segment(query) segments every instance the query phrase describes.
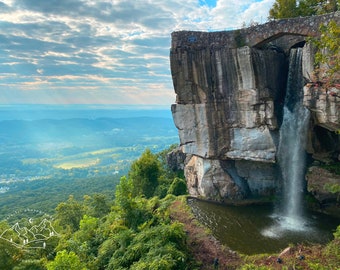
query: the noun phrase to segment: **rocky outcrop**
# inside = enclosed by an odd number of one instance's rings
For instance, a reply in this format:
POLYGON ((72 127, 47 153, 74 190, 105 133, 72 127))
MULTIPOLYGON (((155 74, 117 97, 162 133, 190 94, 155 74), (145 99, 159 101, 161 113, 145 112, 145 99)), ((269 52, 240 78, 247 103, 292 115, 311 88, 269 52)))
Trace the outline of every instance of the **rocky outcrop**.
MULTIPOLYGON (((312 155, 313 159, 318 161, 317 164, 323 163, 327 164, 335 161, 340 162, 340 74, 334 74, 331 82, 327 76, 328 66, 321 66, 318 70, 314 70, 314 59, 315 51, 311 45, 304 46, 304 53, 303 72, 307 82, 304 87, 304 105, 311 111, 311 121, 309 133, 309 142, 306 150, 312 155)), ((315 165, 309 168, 306 174, 307 188, 308 192, 316 199, 321 208, 334 214, 340 215, 338 206, 335 210, 333 206, 339 205, 338 194, 330 192, 327 186, 340 185, 340 175, 333 173, 322 167, 315 165)))
POLYGON ((309 169, 306 175, 306 179, 308 184, 307 187, 308 191, 317 199, 320 204, 327 204, 337 202, 337 194, 330 192, 326 185, 331 186, 335 184, 340 184, 339 175, 334 174, 323 168, 317 166, 313 166, 309 168, 309 169))
POLYGON ((332 82, 328 82, 325 73, 329 67, 324 66, 320 68, 317 73, 314 69, 314 59, 315 51, 311 45, 307 44, 304 48, 303 72, 307 82, 304 87, 304 105, 311 111, 312 119, 311 127, 309 137, 309 144, 307 148, 308 152, 312 154, 314 159, 325 162, 328 162, 333 159, 337 159, 340 161, 339 151, 340 153, 340 79, 340 74, 335 74, 332 82))
POLYGON ((202 196, 211 199, 219 200, 222 197, 227 197, 231 199, 238 199, 243 198, 242 189, 238 186, 230 175, 222 168, 219 160, 205 159, 197 156, 193 156, 186 165, 185 176, 186 176, 188 189, 190 194, 196 196, 202 196))
MULTIPOLYGON (((275 23, 279 29, 273 30, 273 37, 265 33, 262 41, 249 29, 225 32, 210 33, 185 31, 173 33, 170 57, 172 77, 176 96, 176 103, 171 106, 173 118, 179 133, 182 151, 188 155, 184 168, 190 194, 216 200, 233 199, 241 199, 252 196, 262 196, 274 194, 280 186, 277 179, 279 172, 276 163, 276 159, 283 104, 286 89, 288 64, 286 51, 292 46, 296 46, 291 42, 298 42, 297 46, 304 46, 305 35, 309 33, 316 35, 322 17, 318 16, 314 19, 308 18, 308 31, 301 33, 290 30, 286 38, 280 29, 292 24, 291 20, 271 22, 272 28, 275 23), (252 46, 242 46, 247 44, 252 46)), ((337 89, 327 90, 327 98, 323 99, 321 90, 305 89, 305 104, 313 113, 308 151, 315 155, 325 148, 315 134, 314 127, 324 128, 322 123, 339 125, 338 98, 328 93, 337 93, 337 89)), ((304 53, 304 72, 307 84, 313 84, 311 77, 313 65, 313 50, 307 46, 304 53)), ((324 16, 325 21, 335 17, 339 20, 339 15, 324 16)), ((258 26, 259 34, 269 27, 267 23, 262 29, 258 26)), ((294 27, 290 29, 300 29, 302 25, 294 27)))
POLYGON ((187 163, 186 160, 188 157, 188 155, 183 152, 180 147, 177 147, 169 153, 168 153, 166 157, 167 161, 167 165, 171 171, 183 171, 184 169, 185 164, 187 163))

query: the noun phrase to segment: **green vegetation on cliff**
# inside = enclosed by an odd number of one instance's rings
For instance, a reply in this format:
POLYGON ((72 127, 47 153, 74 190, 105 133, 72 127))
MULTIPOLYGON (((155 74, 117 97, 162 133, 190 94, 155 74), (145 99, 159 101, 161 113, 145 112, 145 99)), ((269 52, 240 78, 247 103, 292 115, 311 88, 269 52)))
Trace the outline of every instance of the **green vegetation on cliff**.
POLYGON ((317 67, 317 71, 324 73, 323 78, 328 84, 337 83, 340 79, 339 75, 340 69, 340 26, 335 21, 331 21, 326 25, 321 25, 320 30, 321 34, 319 39, 313 39, 313 42, 317 49, 315 57, 315 63, 317 67), (323 69, 322 66, 326 66, 323 69))
POLYGON ((305 16, 318 15, 336 11, 340 8, 340 0, 303 0, 299 1, 295 0, 276 0, 269 12, 269 18, 274 19, 295 18, 293 17, 305 16))

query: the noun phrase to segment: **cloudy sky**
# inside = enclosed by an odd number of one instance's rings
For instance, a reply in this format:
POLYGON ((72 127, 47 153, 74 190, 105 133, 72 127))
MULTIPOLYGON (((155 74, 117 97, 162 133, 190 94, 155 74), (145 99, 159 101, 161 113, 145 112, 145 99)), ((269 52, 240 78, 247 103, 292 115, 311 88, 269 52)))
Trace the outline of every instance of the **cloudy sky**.
POLYGON ((206 31, 238 29, 245 23, 256 22, 262 23, 266 22, 269 10, 275 0, 0 0, 0 104, 150 104, 169 105, 175 102, 169 64, 170 33, 179 30, 199 30, 206 31))

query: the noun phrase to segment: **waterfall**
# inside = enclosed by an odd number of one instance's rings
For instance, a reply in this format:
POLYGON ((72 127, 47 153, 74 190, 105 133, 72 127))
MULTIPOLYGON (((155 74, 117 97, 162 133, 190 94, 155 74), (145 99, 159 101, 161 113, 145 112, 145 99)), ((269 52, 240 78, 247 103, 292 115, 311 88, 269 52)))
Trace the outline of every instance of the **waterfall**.
POLYGON ((303 196, 305 165, 306 156, 305 149, 307 134, 307 129, 309 121, 309 111, 303 105, 303 88, 302 65, 301 61, 302 55, 301 48, 291 50, 289 62, 288 80, 284 108, 283 122, 280 131, 280 137, 278 153, 278 162, 281 168, 283 184, 283 198, 282 207, 283 205, 282 215, 289 227, 298 229, 297 225, 302 225, 303 221, 302 217, 303 201, 303 196))
POLYGON ((286 231, 306 231, 308 225, 303 216, 303 203, 305 164, 306 158, 305 149, 309 119, 309 111, 303 105, 303 87, 302 64, 302 48, 291 49, 289 61, 289 66, 286 92, 284 108, 283 121, 280 130, 280 137, 277 158, 281 171, 283 186, 283 198, 281 207, 272 217, 277 223, 262 231, 262 234, 268 237, 276 238, 286 231))

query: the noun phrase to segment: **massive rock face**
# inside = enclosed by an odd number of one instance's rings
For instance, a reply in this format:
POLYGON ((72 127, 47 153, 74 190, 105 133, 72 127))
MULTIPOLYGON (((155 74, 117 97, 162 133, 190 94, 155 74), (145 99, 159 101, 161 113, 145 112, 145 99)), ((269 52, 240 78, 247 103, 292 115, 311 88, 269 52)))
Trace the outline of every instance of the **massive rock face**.
POLYGON ((186 166, 186 176, 190 193, 196 195, 201 195, 208 198, 220 199, 224 198, 240 199, 252 194, 263 195, 276 188, 275 158, 278 136, 278 124, 280 116, 274 110, 282 106, 286 72, 286 62, 284 53, 274 50, 262 50, 254 48, 243 47, 234 49, 222 48, 213 50, 207 49, 199 52, 178 50, 172 52, 171 67, 175 74, 174 79, 175 90, 177 94, 177 104, 172 105, 172 110, 174 121, 179 131, 180 140, 185 153, 194 155, 186 166), (256 167, 256 177, 250 175, 250 171, 256 167), (233 162, 244 160, 254 161, 249 163, 233 162))
POLYGON ((243 159, 266 162, 275 162, 275 153, 274 132, 278 128, 276 115, 274 113, 274 103, 278 104, 282 98, 279 94, 283 92, 284 84, 279 74, 285 70, 285 59, 284 55, 273 50, 264 51, 247 47, 235 49, 223 48, 213 51, 209 50, 199 51, 186 51, 182 53, 181 49, 172 52, 172 71, 180 71, 174 78, 174 83, 177 96, 177 104, 172 106, 173 117, 180 134, 181 141, 184 146, 184 152, 204 157, 220 159, 243 159))
MULTIPOLYGON (((276 164, 276 158, 287 76, 287 44, 292 40, 290 35, 287 41, 280 35, 279 43, 286 44, 284 49, 279 48, 274 42, 257 46, 239 46, 240 32, 233 31, 224 33, 174 32, 170 58, 174 88, 177 95, 176 103, 171 107, 175 124, 178 129, 182 151, 188 155, 185 166, 185 173, 190 194, 214 200, 241 199, 252 196, 274 194, 280 186, 278 179, 279 170, 276 164)), ((308 151, 316 156, 319 148, 325 149, 319 139, 315 139, 315 125, 323 129, 325 125, 339 125, 339 98, 336 86, 326 92, 326 96, 322 96, 325 90, 318 88, 314 90, 316 84, 311 79, 313 50, 306 46, 304 54, 304 72, 307 82, 305 92, 305 104, 313 113, 308 151), (336 93, 331 97, 329 93, 336 93)), ((302 35, 297 40, 302 41, 306 38, 302 35)), ((334 149, 334 153, 339 153, 339 149, 334 149)), ((335 144, 340 142, 335 137, 335 144)), ((247 40, 243 35, 242 39, 247 40)))

